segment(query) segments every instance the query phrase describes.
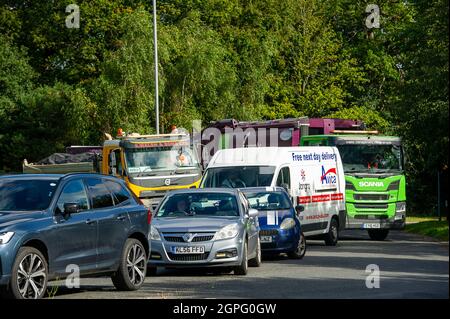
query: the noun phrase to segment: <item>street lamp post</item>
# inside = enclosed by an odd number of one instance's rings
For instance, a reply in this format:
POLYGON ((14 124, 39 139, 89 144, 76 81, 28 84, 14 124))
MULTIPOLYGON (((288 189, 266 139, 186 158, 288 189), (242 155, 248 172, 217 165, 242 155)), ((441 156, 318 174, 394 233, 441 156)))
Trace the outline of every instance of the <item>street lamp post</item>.
POLYGON ((153 0, 153 20, 154 42, 154 52, 155 74, 155 116, 156 134, 159 134, 159 98, 158 77, 158 56, 157 35, 156 4, 156 0, 153 0))

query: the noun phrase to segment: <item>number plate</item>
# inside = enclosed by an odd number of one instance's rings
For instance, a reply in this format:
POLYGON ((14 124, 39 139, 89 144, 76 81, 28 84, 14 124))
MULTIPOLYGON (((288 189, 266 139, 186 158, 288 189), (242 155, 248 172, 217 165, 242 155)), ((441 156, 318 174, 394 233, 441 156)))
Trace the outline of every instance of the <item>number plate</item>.
POLYGON ((272 236, 261 236, 260 239, 261 243, 271 243, 273 240, 272 236))
POLYGON ((380 224, 378 223, 365 223, 364 225, 363 223, 363 228, 366 229, 378 229, 380 228, 380 224))
POLYGON ((173 246, 172 249, 172 253, 177 254, 203 254, 205 251, 205 247, 203 246, 173 246))

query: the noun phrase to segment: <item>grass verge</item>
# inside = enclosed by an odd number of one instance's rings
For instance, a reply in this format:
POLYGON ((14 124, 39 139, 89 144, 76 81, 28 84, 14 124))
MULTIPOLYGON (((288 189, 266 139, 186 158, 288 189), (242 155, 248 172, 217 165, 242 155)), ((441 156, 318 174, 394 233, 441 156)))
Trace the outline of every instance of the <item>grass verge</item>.
POLYGON ((435 221, 425 221, 419 222, 412 224, 406 224, 405 231, 412 233, 418 234, 431 237, 443 241, 449 241, 449 225, 447 221, 435 221))

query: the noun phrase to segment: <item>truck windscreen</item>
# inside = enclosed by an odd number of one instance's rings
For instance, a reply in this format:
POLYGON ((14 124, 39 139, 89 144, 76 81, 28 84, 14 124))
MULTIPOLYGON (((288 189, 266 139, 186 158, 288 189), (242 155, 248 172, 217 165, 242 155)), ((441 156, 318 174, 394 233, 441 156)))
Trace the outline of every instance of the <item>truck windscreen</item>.
POLYGON ((176 170, 184 168, 198 168, 198 163, 197 158, 190 148, 183 146, 166 146, 162 147, 138 148, 125 149, 125 156, 128 174, 151 174, 151 172, 157 171, 176 170))
POLYGON ((401 146, 389 144, 342 144, 337 146, 340 153, 345 171, 349 173, 354 172, 380 172, 399 171, 403 170, 403 162, 401 146))

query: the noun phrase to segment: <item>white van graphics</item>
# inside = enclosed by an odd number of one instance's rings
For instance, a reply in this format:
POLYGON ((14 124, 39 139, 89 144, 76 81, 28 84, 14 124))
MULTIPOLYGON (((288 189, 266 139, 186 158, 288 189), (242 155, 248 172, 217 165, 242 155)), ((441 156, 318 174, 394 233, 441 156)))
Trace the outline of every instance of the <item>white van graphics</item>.
POLYGON ((298 147, 288 148, 264 147, 258 148, 227 149, 218 151, 209 163, 201 183, 201 187, 235 187, 239 188, 265 186, 280 186, 286 189, 295 205, 302 205, 305 209, 299 216, 305 236, 319 236, 324 238, 327 244, 334 246, 337 242, 339 229, 345 227, 345 182, 341 160, 338 150, 333 147, 298 147))

